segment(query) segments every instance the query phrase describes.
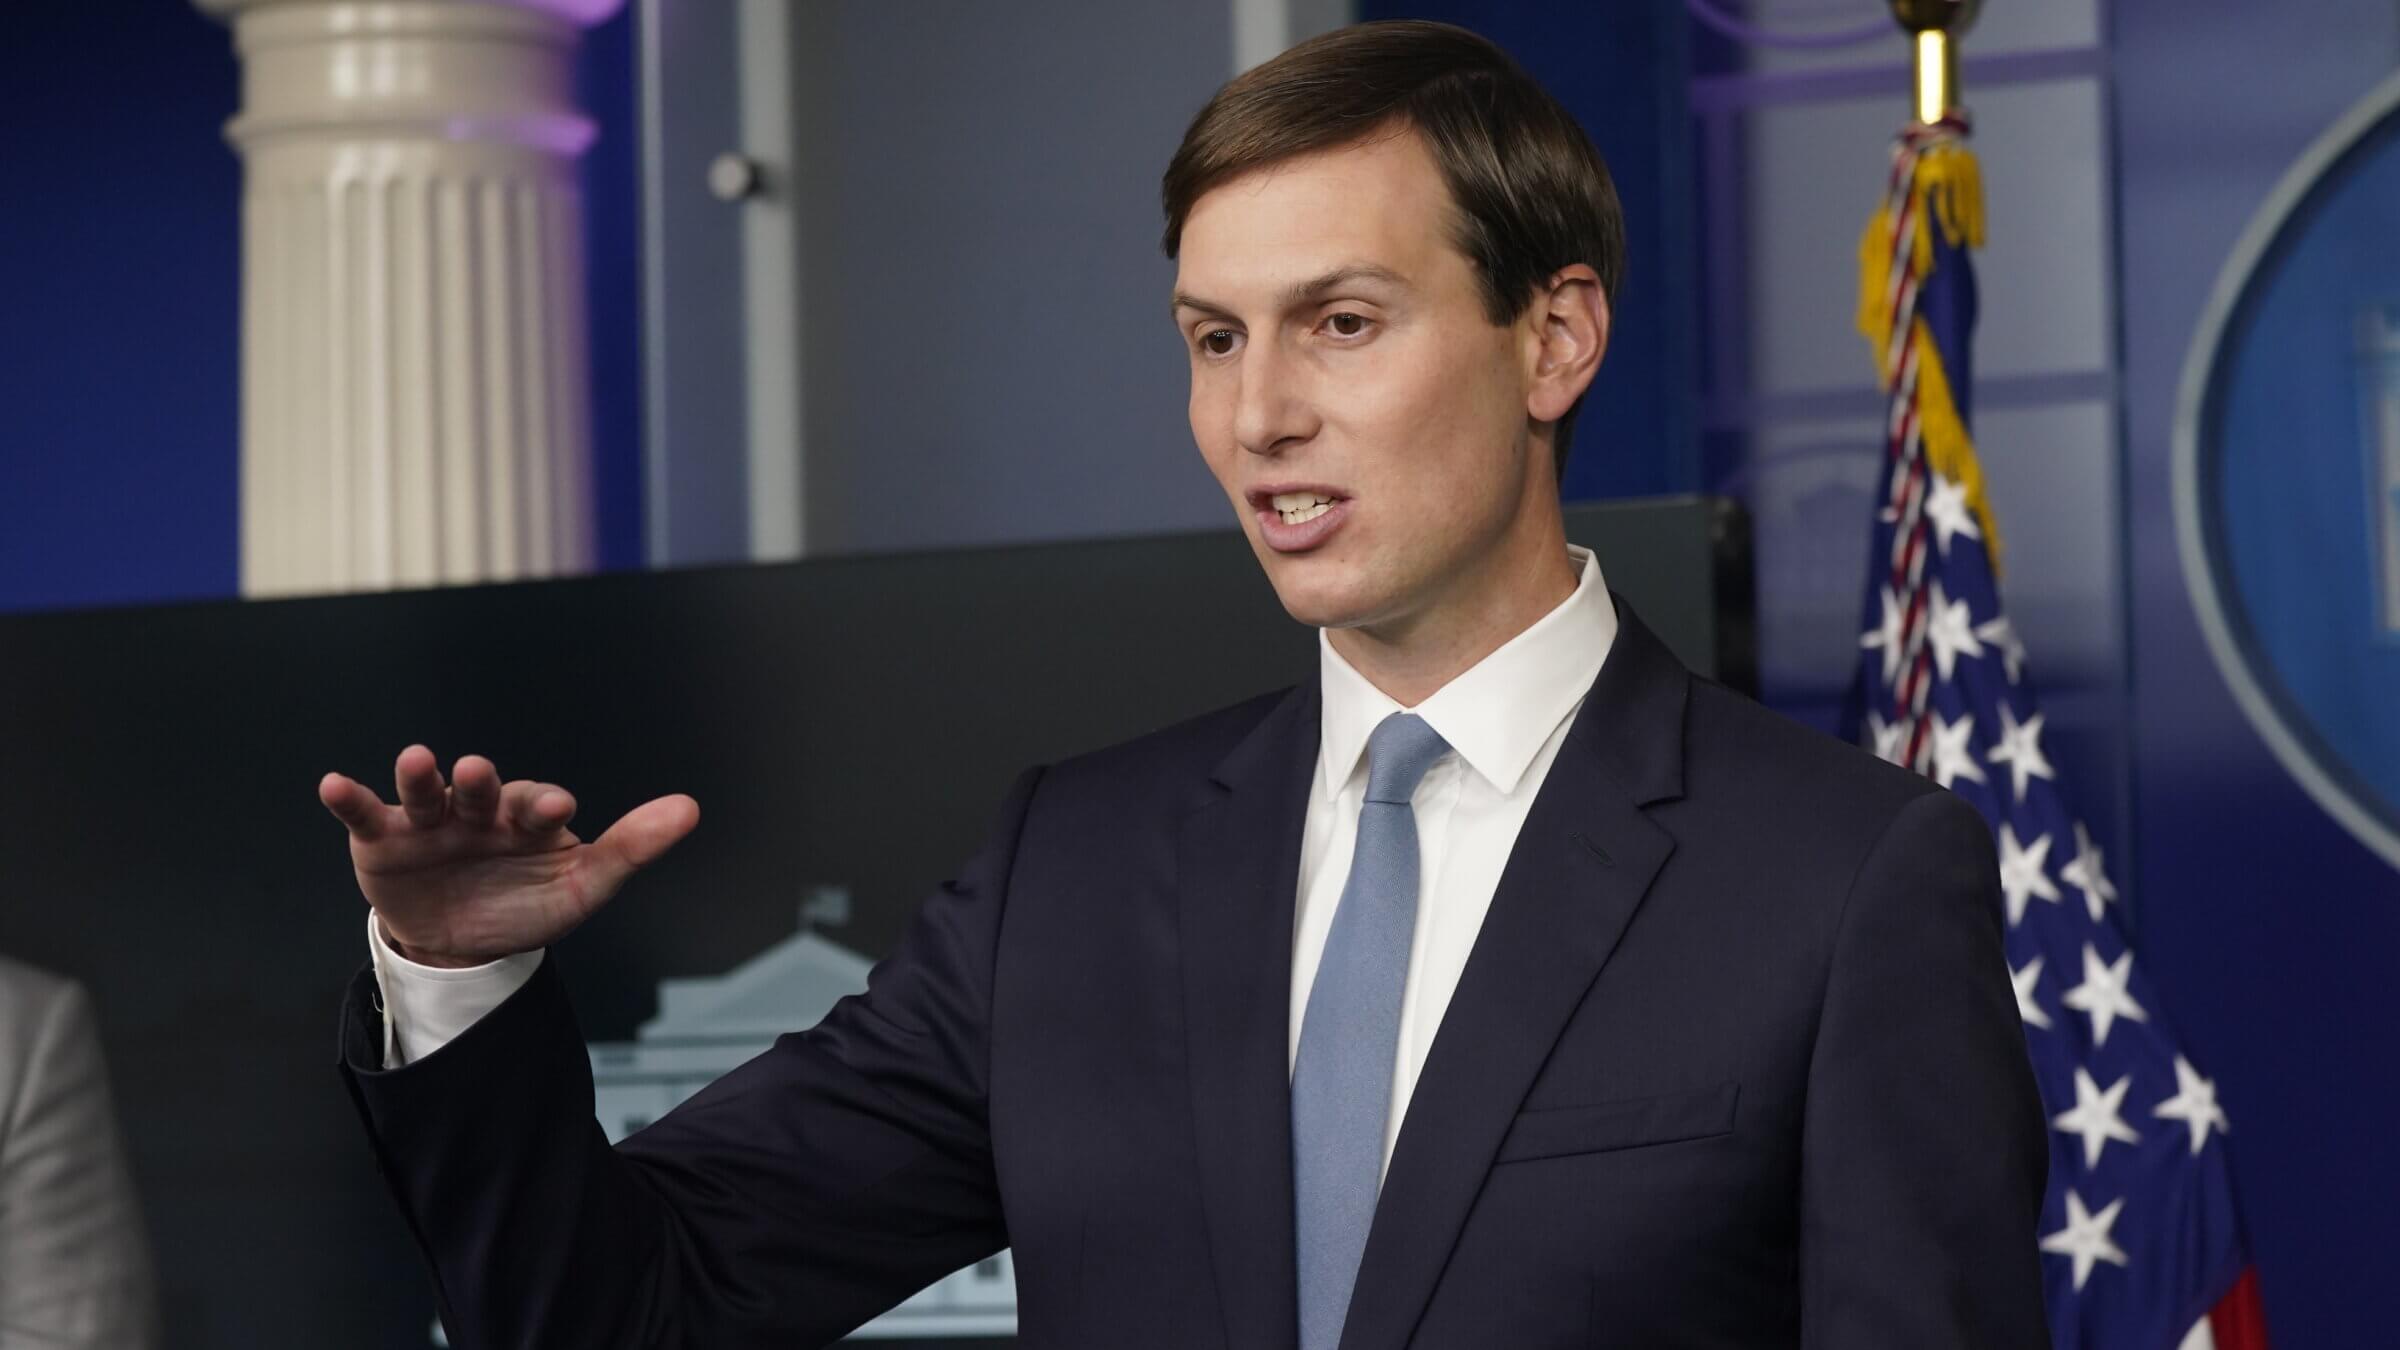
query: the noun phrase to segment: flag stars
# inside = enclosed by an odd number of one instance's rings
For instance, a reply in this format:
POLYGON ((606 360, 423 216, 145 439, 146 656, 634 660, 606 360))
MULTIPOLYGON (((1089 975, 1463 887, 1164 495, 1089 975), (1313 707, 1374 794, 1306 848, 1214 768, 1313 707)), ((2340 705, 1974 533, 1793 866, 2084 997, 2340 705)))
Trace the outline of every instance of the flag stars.
POLYGON ((1934 473, 1933 486, 1924 508, 1926 519, 1934 530, 1940 551, 1946 559, 1952 538, 1960 534, 1979 540, 1983 537, 1969 506, 1967 491, 1963 482, 1934 473))
POLYGON ((1886 722, 1879 714, 1869 713, 1868 718, 1871 747, 1874 754, 1885 761, 1896 764, 1900 762, 1903 748, 1902 739, 1905 733, 1905 722, 1886 722))
POLYGON ((1955 780, 1963 778, 1980 783, 1988 782, 1970 747, 1974 717, 1969 715, 1954 723, 1946 721, 1938 712, 1932 714, 1934 763, 1930 773, 1943 788, 1950 788, 1955 780))
POLYGON ((2096 1264, 2103 1261, 2122 1267, 2129 1265, 2126 1253, 2114 1243, 2111 1229, 2125 1203, 2122 1198, 2112 1202, 2096 1214, 2089 1212, 2077 1191, 2070 1187, 2065 1194, 2067 1213, 2066 1227, 2039 1240, 2043 1252, 2069 1256, 2073 1262, 2073 1288, 2080 1293, 2096 1264))
POLYGON ((2132 952, 2123 952, 2115 963, 2104 963, 2089 942, 2083 948, 2084 979, 2082 983, 2068 990, 2061 998, 2065 1007, 2086 1013, 2092 1021, 2095 1046, 2104 1046, 2115 1020, 2120 1017, 2135 1021, 2147 1022, 2147 1012, 2130 996, 2129 989, 2132 952))
POLYGON ((2037 986, 2045 959, 2037 954, 2023 969, 2012 969, 2011 978, 2021 1019, 2026 1025, 2042 1029, 2051 1029, 2053 1024, 2045 1009, 2041 1007, 2036 996, 2037 986))
POLYGON ((2101 920, 2106 902, 2117 899, 2117 891, 2103 870, 2103 852, 2092 841, 2084 825, 2079 820, 2075 825, 2076 855, 2060 868, 2059 879, 2082 891, 2092 921, 2096 923, 2101 920))
POLYGON ((2046 871, 2046 860, 2053 838, 2045 832, 2029 847, 2020 843, 2011 825, 2003 822, 1999 837, 1999 875, 2006 902, 2008 922, 2013 929, 2021 922, 2030 898, 2037 897, 2051 903, 2062 903, 2062 893, 2046 871))
POLYGON ((2178 1093, 2155 1108, 2153 1114, 2159 1118, 2184 1121, 2189 1128, 2192 1154, 2196 1156, 2203 1150, 2212 1128, 2218 1132, 2230 1132, 2227 1117, 2217 1102, 2215 1084, 2204 1077, 2179 1053, 2175 1059, 2178 1093))
POLYGON ((1975 628, 1974 635, 1997 648, 2003 660, 2007 678, 2011 686, 2019 683, 2027 655, 2026 647, 2016 633, 2010 620, 2006 615, 1999 615, 1975 628))
POLYGON ((1880 649, 1882 656, 1882 682, 1888 685, 1895 681, 1903 654, 1903 629, 1905 610, 1893 588, 1887 585, 1880 592, 1882 618, 1876 629, 1863 634, 1860 645, 1864 649, 1880 649))
POLYGON ((2022 804, 2030 778, 2055 779, 2055 772, 2041 748, 2040 739, 2046 714, 2037 713, 2023 723, 2017 722, 2012 709, 2004 703, 2000 706, 2001 730, 1999 741, 1988 753, 1987 759, 1994 764, 2008 764, 2011 773, 2015 800, 2022 804))
POLYGON ((1957 658, 1962 655, 1978 657, 1984 655, 1984 648, 1973 630, 1969 603, 1964 600, 1950 601, 1938 578, 1931 583, 1926 636, 1932 647, 1941 678, 1947 680, 1953 679, 1957 658))
POLYGON ((2085 1067, 2077 1066, 2075 1082, 2076 1103, 2073 1108, 2056 1116, 2052 1125, 2060 1132, 2079 1136, 2082 1143, 2086 1169, 2096 1167, 2108 1141, 2138 1143, 2141 1136, 2123 1121, 2121 1111, 2123 1101, 2133 1081, 2131 1074, 2122 1077, 2108 1089, 2102 1090, 2085 1067))
MULTIPOLYGON (((1997 527, 1969 446, 1945 458, 1922 443, 1923 392, 1915 375, 1926 330, 1893 328, 1877 362, 1887 377, 1887 447, 1864 596, 1854 590, 1853 715, 1866 714, 1860 738, 1880 758, 1916 771, 1969 802, 1992 828, 2003 909, 2007 973, 2051 1133, 2043 1148, 2053 1164, 2036 1235, 2041 1273, 2053 1296, 2052 1320, 2087 1337, 2136 1317, 2164 1324, 2166 1340, 2207 1340, 2207 1320, 2192 1328, 2193 1306, 2222 1293, 2195 1284, 2245 1257, 2239 1233, 2225 1221, 2231 1199, 2223 1169, 2206 1156, 2211 1135, 2230 1135, 2217 1084, 2196 1069, 2132 991, 2135 960, 2122 922, 2126 905, 2093 832, 2068 802, 2067 769, 2082 769, 2071 745, 2064 765, 2048 758, 2046 717, 2033 689, 2027 644, 2000 603, 1997 527), (2060 1276, 2069 1277, 2072 1300, 2056 1303, 2060 1276), (2119 1022, 2130 1022, 2113 1053, 2105 1048, 2119 1022)), ((1995 877, 1984 874, 1986 904, 1995 877)))

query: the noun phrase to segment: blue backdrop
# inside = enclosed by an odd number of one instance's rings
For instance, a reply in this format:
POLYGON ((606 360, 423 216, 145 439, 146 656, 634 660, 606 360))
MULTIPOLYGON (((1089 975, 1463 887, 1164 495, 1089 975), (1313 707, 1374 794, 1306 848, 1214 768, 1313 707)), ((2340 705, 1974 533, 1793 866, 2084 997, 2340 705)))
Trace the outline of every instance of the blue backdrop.
MULTIPOLYGON (((2112 5, 2126 433, 2124 546, 2131 580, 2134 864, 2127 893, 2139 925, 2136 942, 2195 1058, 2219 1079, 2235 1175, 2277 1350, 2345 1350, 2394 1342, 2382 1296, 2400 1243, 2400 1155, 2389 1143, 2400 1094, 2388 1066, 2400 1062, 2400 875, 2342 830, 2300 790, 2240 712, 2203 643, 2178 556, 2170 489, 2170 429, 2179 377, 2209 287, 2252 215, 2297 155, 2400 60, 2400 28, 2382 0, 2320 0, 2301 13, 2242 0, 2119 0, 2112 5)), ((2337 511, 2322 525, 2350 529, 2356 515, 2337 511)))
MULTIPOLYGON (((2388 0, 2319 0, 2302 19, 2252 0, 2116 0, 2108 8, 2120 250, 2126 576, 2130 579, 2133 860, 2125 880, 2141 947, 2196 1057, 2221 1079, 2240 1191, 2281 1350, 2341 1350, 2390 1341, 2378 1295, 2400 1243, 2400 1155, 2387 1141, 2400 1096, 2387 1066, 2400 1060, 2400 877, 2342 831, 2293 784, 2234 706, 2195 625, 2176 549, 2168 490, 2168 428, 2178 375, 2205 290, 2245 222, 2294 155, 2400 58, 2388 0)), ((231 594, 235 584, 239 163, 218 130, 239 99, 229 34, 180 0, 0 7, 0 157, 12 184, 0 230, 0 609, 231 594)), ((1577 496, 1690 488, 1694 314, 1683 92, 1691 39, 1675 4, 1371 3, 1368 13, 1463 18, 1512 49, 1591 126, 1633 206, 1631 266, 1600 396, 1611 416, 1586 420, 1568 484, 1577 496)), ((640 550, 631 22, 621 17, 590 35, 581 70, 602 133, 586 164, 603 559, 634 566, 640 550)))
POLYGON ((2308 739, 2324 769, 2355 781, 2356 796, 2391 827, 2400 820, 2400 625, 2387 623, 2377 579, 2384 547, 2383 428, 2369 425, 2385 399, 2400 399, 2400 363, 2363 345, 2394 342, 2384 331, 2400 317, 2400 189, 2400 118, 2394 118, 2353 150, 2293 218, 2251 282, 2250 296, 2226 334, 2213 417, 2204 419, 2201 498, 2214 506, 2219 557, 2253 670, 2279 687, 2290 723, 2308 739))

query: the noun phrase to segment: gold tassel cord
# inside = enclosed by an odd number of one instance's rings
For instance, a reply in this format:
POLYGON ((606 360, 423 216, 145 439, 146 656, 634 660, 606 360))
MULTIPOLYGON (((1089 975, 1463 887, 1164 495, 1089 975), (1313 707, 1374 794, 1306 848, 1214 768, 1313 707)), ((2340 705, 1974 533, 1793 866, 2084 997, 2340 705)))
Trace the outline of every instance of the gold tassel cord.
MULTIPOLYGON (((1955 139, 1941 139, 1920 149, 1911 177, 1910 193, 1919 225, 1911 242, 1910 254, 1921 292, 1935 265, 1930 221, 1953 247, 1981 248, 1986 234, 1981 172, 1972 151, 1955 139)), ((1917 349, 1917 414, 1921 441, 1929 468, 1964 485, 1969 506, 1981 528, 1996 577, 2000 570, 2001 542, 1985 491, 1985 480, 1969 434, 1957 410, 1947 373, 1922 317, 1912 319, 1910 339, 1917 349)), ((1875 211, 1859 240, 1859 288, 1856 325, 1867 342, 1882 385, 1888 390, 1896 372, 1886 368, 1886 344, 1891 326, 1893 219, 1888 203, 1875 211)))
MULTIPOLYGON (((1985 238, 1985 215, 1980 169, 1974 154, 1957 140, 1941 140, 1920 150, 1911 177, 1911 197, 1920 226, 1911 242, 1911 260, 1921 288, 1935 268, 1932 235, 1921 223, 1930 220, 1938 223, 1946 241, 1954 247, 1982 248, 1985 238)), ((1890 329, 1892 217, 1888 204, 1877 207, 1859 242, 1860 285, 1856 324, 1870 345, 1872 357, 1887 387, 1891 372, 1884 370, 1884 344, 1890 329)))
MULTIPOLYGON (((1977 157, 1962 143, 1951 139, 1930 145, 1920 153, 1914 176, 1914 191, 1920 211, 1941 223, 1946 241, 1954 247, 1982 248, 1985 236, 1984 194, 1977 157)), ((1924 239, 1919 261, 1921 271, 1930 267, 1930 239, 1924 239)))
POLYGON ((1984 474, 1970 436, 1957 410, 1949 380, 1938 350, 1922 318, 1915 320, 1914 340, 1918 348, 1916 412, 1921 443, 1929 469, 1963 485, 1968 506, 1980 526, 1995 579, 2002 573, 2002 543, 1987 498, 1984 474))
POLYGON ((1888 209, 1879 207, 1866 225, 1858 245, 1860 282, 1855 324, 1870 347, 1870 357, 1878 373, 1878 383, 1889 391, 1889 373, 1885 368, 1885 342, 1889 329, 1889 267, 1892 223, 1888 209))

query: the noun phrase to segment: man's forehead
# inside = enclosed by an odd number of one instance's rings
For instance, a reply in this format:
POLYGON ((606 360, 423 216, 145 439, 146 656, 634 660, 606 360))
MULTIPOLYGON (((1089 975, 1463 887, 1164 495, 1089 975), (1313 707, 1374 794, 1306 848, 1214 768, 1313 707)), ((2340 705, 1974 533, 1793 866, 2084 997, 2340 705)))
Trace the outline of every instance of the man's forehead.
POLYGON ((1342 270, 1380 273, 1385 282, 1423 277, 1440 268, 1436 255, 1454 250, 1448 190, 1421 139, 1411 131, 1293 157, 1239 176, 1202 193, 1186 218, 1178 254, 1177 291, 1188 294, 1275 293, 1342 270))

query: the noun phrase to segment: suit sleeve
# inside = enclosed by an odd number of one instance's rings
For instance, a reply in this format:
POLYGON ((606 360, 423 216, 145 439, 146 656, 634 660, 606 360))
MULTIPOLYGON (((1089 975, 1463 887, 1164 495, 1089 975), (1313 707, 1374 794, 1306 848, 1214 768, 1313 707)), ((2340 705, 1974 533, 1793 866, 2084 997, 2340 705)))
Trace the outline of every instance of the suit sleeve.
POLYGON ((816 1028, 788 1035, 613 1149, 596 1121, 588 1055, 551 959, 501 1005, 427 1058, 384 1072, 371 973, 354 979, 345 1012, 342 1066, 387 1181, 431 1266, 447 1335, 462 1350, 532 1347, 789 1347, 827 1344, 939 1277, 1007 1245, 987 1133, 988 1014, 999 927, 1018 837, 1041 771, 1027 771, 1009 793, 994 835, 967 866, 923 905, 899 948, 871 972, 868 992, 842 1000, 816 1028))
POLYGON ((1894 817, 1854 877, 1837 932, 1808 1083, 1802 1157, 1802 1328, 1806 1350, 1903 1345, 1934 1350, 2047 1350, 2037 1232, 2046 1177, 2046 1127, 2006 966, 1994 842, 1980 815, 1954 792, 1934 791, 1913 799, 1894 817))
POLYGON ((157 1344, 153 1275, 144 1227, 118 1137, 95 1019, 81 986, 68 983, 48 1004, 15 1084, 0 1084, 0 1140, 0 1343, 17 1344, 17 1337, 66 1350, 76 1347, 145 1347, 157 1344))

